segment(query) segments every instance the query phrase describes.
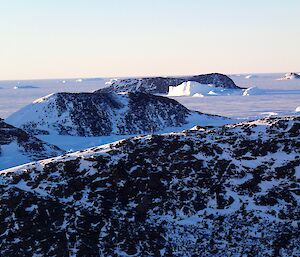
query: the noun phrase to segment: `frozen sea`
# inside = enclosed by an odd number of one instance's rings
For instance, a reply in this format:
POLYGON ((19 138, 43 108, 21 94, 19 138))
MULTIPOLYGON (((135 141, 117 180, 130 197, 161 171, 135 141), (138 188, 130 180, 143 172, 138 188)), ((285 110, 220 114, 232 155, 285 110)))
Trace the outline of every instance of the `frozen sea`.
POLYGON ((105 86, 105 80, 101 78, 92 78, 90 79, 68 79, 46 80, 34 80, 12 81, 0 81, 0 118, 5 118, 14 112, 37 99, 50 94, 58 92, 92 92, 100 88, 105 86))
MULTIPOLYGON (((215 114, 237 118, 255 118, 275 114, 283 115, 288 114, 294 114, 295 110, 300 104, 300 80, 279 80, 277 79, 283 77, 284 73, 276 74, 249 74, 229 75, 238 86, 246 88, 255 86, 259 88, 264 89, 264 93, 259 95, 243 96, 239 95, 219 96, 191 97, 171 97, 190 109, 197 110, 206 113, 215 114)), ((18 81, 0 81, 0 117, 5 118, 14 112, 37 99, 46 95, 57 92, 92 92, 98 89, 105 87, 105 82, 110 79, 100 78, 91 78, 89 79, 68 79, 46 80, 18 81)))
POLYGON ((198 98, 199 97, 171 97, 178 101, 182 104, 191 109, 200 111, 206 113, 216 114, 230 117, 239 118, 253 119, 271 115, 286 115, 295 114, 296 107, 300 106, 300 80, 279 80, 277 79, 283 77, 284 73, 280 73, 278 74, 251 74, 251 76, 246 74, 238 75, 229 75, 238 86, 245 88, 254 87, 258 87, 259 89, 263 89, 263 93, 259 95, 242 96, 240 95, 218 96, 210 96, 198 98))

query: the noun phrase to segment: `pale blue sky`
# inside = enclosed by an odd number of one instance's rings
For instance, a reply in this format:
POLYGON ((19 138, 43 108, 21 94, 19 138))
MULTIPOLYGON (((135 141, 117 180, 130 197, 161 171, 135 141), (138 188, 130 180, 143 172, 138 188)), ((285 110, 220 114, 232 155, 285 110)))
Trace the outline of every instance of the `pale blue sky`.
POLYGON ((62 78, 66 77, 113 76, 134 76, 196 74, 210 72, 237 73, 300 71, 300 32, 300 0, 294 0, 159 0, 0 0, 0 79, 62 78))

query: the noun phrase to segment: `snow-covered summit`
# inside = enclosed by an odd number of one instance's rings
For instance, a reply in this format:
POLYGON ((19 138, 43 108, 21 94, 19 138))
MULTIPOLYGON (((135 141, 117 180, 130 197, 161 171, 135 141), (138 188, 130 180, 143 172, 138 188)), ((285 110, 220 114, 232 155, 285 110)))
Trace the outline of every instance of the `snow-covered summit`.
POLYGON ((124 93, 120 94, 108 93, 57 93, 52 95, 39 99, 8 117, 6 121, 15 126, 35 134, 52 134, 82 136, 123 135, 152 133, 158 131, 171 127, 180 127, 191 124, 189 128, 197 124, 208 125, 222 125, 231 121, 222 117, 194 112, 189 110, 175 100, 164 97, 151 95, 142 93, 124 93))
POLYGON ((53 98, 52 97, 54 93, 50 94, 46 96, 39 98, 33 101, 33 104, 47 102, 47 101, 51 101, 53 98))

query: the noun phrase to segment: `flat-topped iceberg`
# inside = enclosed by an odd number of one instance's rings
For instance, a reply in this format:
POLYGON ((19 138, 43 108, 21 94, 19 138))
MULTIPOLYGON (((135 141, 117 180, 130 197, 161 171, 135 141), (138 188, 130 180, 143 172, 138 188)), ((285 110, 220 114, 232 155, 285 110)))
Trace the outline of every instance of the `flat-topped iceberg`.
POLYGON ((213 84, 203 84, 193 81, 188 81, 176 86, 170 86, 168 96, 190 96, 199 97, 217 95, 224 95, 241 94, 241 89, 232 89, 217 87, 213 84))
POLYGON ((203 84, 196 82, 192 81, 188 81, 176 86, 170 86, 168 96, 172 97, 181 96, 203 97, 206 96, 220 96, 237 95, 241 96, 260 95, 266 93, 261 89, 257 87, 252 87, 245 89, 232 89, 217 87, 215 85, 211 84, 203 84))
POLYGON ((263 90, 257 87, 252 87, 248 88, 244 90, 243 91, 243 96, 259 95, 261 95, 263 92, 263 90))

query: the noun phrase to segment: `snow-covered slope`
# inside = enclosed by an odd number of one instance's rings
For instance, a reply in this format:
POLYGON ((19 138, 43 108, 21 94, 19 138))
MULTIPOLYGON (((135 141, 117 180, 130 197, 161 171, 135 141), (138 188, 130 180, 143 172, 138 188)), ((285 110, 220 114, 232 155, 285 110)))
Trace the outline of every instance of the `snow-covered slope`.
POLYGON ((33 256, 266 256, 299 256, 300 187, 300 117, 286 117, 284 118, 270 118, 212 129, 203 128, 174 134, 142 136, 87 150, 14 168, 0 173, 0 215, 1 219, 0 234, 0 256, 15 256, 16 250, 20 255, 33 256))
POLYGON ((46 143, 30 135, 24 131, 20 129, 14 127, 6 123, 0 118, 0 170, 26 163, 51 157, 60 155, 65 153, 57 147, 46 143))
POLYGON ((278 80, 289 80, 300 79, 300 74, 296 73, 286 73, 283 77, 278 80))
POLYGON ((216 73, 206 74, 194 76, 180 77, 160 77, 140 78, 118 79, 113 79, 108 83, 108 87, 101 89, 95 92, 113 92, 117 93, 122 92, 142 92, 163 94, 167 94, 169 91, 169 87, 172 86, 174 87, 188 81, 194 81, 205 85, 212 84, 218 87, 224 88, 239 89, 231 79, 227 76, 222 74, 216 73))
POLYGON ((217 116, 204 114, 197 112, 190 111, 173 99, 141 93, 116 94, 112 93, 57 93, 39 99, 8 117, 6 121, 10 124, 35 134, 52 134, 67 135, 90 136, 117 135, 122 135, 148 133, 159 131, 172 127, 181 127, 185 125, 192 127, 195 125, 222 125, 231 122, 229 119, 217 116))

